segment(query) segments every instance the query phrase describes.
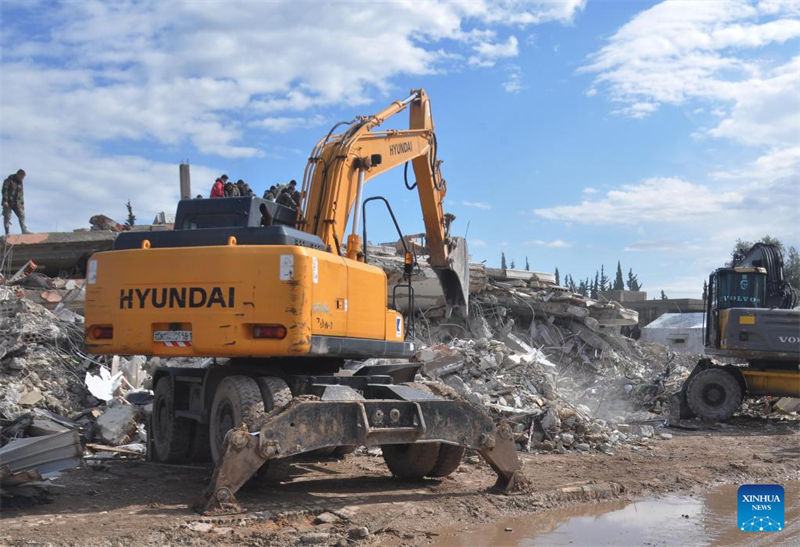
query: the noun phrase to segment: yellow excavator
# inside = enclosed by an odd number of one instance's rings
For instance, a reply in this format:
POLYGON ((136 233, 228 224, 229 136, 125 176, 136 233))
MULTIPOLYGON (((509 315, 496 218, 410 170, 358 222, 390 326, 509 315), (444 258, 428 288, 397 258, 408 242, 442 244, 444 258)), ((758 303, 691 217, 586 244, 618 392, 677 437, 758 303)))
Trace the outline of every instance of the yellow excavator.
MULTIPOLYGON (((161 366, 153 374, 154 394, 150 441, 152 458, 166 462, 201 460, 210 454, 217 467, 198 509, 206 513, 240 512, 234 493, 255 473, 291 456, 322 450, 347 451, 358 445, 380 446, 389 471, 403 479, 447 476, 458 467, 466 447, 478 450, 497 473, 499 487, 510 488, 521 466, 509 427, 496 425, 484 411, 462 401, 444 399, 428 386, 413 382, 420 365, 408 362, 362 366, 353 372, 340 370, 345 360, 412 357, 415 349, 406 334, 413 326, 413 304, 407 318, 393 309, 399 291, 393 291, 392 308, 387 307, 387 277, 382 269, 368 263, 366 205, 384 202, 402 241, 406 242, 385 197, 363 198, 365 183, 395 166, 412 164, 424 220, 431 265, 437 273, 449 308, 465 311, 468 304, 467 242, 448 233, 453 216, 443 212, 446 183, 441 174, 429 98, 422 89, 376 113, 336 125, 313 149, 305 171, 298 211, 260 198, 224 198, 179 201, 174 231, 120 233, 112 250, 93 255, 87 265, 86 344, 91 353, 159 355, 166 358, 208 357, 206 366, 161 366), (386 119, 408 108, 409 129, 376 131, 386 119)), ((408 281, 416 258, 407 248, 405 272, 408 281)), ((413 299, 411 281, 398 295, 413 299)))

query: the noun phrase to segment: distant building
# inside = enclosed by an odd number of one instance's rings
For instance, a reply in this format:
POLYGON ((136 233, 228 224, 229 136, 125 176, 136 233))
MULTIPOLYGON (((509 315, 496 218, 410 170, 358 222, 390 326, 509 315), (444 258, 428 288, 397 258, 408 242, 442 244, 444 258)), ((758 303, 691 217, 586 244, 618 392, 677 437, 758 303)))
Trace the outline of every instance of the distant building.
POLYGON ((664 300, 658 299, 647 300, 647 293, 643 291, 629 291, 612 290, 600 292, 600 299, 617 301, 627 308, 637 311, 639 315, 639 325, 640 329, 648 325, 666 313, 676 313, 681 314, 701 312, 705 311, 705 300, 688 298, 680 299, 668 299, 664 300))
POLYGON ((662 344, 679 353, 692 354, 700 354, 704 352, 703 332, 704 312, 695 312, 693 313, 666 313, 641 329, 640 341, 645 342, 662 344))

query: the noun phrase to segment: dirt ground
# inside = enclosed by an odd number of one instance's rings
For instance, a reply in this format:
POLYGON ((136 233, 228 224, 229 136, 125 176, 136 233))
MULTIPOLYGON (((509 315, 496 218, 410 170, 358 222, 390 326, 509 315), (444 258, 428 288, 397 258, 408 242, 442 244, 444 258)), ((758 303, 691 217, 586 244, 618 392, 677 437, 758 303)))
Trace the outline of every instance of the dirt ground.
POLYGON ((486 523, 502 518, 537 513, 556 507, 612 499, 626 499, 684 491, 701 491, 719 483, 780 482, 800 479, 800 430, 795 422, 774 422, 740 417, 731 423, 697 431, 656 429, 656 439, 618 449, 613 453, 522 454, 530 486, 520 494, 504 495, 492 492, 494 473, 476 456, 468 456, 457 472, 442 481, 432 480, 421 483, 404 483, 390 477, 380 456, 368 453, 348 455, 345 459, 294 464, 292 481, 276 486, 248 484, 237 496, 248 512, 242 515, 208 518, 193 513, 187 506, 202 491, 210 476, 210 469, 169 466, 146 462, 114 462, 99 468, 85 468, 68 473, 58 479, 52 503, 21 508, 4 507, 0 516, 0 545, 62 544, 91 545, 241 544, 246 545, 422 545, 435 541, 441 528, 486 523), (660 439, 661 432, 671 432, 673 439, 660 439))

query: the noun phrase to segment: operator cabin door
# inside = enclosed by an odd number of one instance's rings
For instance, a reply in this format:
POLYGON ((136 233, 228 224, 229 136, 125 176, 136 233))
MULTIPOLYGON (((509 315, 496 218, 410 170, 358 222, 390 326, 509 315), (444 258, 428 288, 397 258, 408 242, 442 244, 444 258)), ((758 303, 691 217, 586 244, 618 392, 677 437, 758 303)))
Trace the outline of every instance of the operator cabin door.
POLYGON ((312 275, 312 334, 326 336, 348 336, 348 301, 347 297, 348 279, 347 269, 344 258, 330 253, 316 253, 311 257, 312 275))

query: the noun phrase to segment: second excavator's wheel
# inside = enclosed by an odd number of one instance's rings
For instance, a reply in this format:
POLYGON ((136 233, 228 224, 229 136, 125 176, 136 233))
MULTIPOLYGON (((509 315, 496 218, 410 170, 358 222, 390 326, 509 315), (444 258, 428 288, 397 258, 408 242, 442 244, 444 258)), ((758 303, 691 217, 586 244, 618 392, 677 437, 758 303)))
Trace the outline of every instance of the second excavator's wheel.
POLYGON ((722 368, 706 368, 694 376, 687 385, 686 394, 686 399, 689 407, 696 415, 707 420, 724 421, 730 418, 738 408, 742 400, 742 390, 738 381, 732 373, 722 368))
POLYGON ((421 443, 417 444, 404 444, 382 445, 382 453, 387 466, 393 475, 404 480, 419 480, 429 475, 436 465, 440 447, 439 443, 421 443))
POLYGON ((258 431, 266 418, 263 396, 258 382, 249 376, 237 376, 224 377, 217 388, 212 404, 209 421, 209 437, 212 460, 217 463, 222 453, 225 436, 230 429, 246 424, 251 431, 258 431))
POLYGON ((436 462, 432 470, 426 475, 432 477, 444 477, 449 475, 455 471, 459 466, 465 452, 465 447, 456 445, 452 445, 441 443, 439 449, 436 462))

